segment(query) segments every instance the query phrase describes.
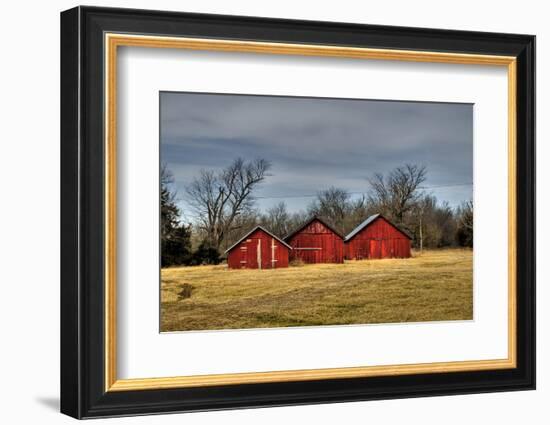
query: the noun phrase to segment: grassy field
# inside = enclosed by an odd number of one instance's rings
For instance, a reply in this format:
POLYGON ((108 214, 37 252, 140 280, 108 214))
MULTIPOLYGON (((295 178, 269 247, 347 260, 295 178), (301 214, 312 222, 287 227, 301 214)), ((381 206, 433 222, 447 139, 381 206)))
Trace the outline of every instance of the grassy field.
POLYGON ((467 320, 473 317, 472 250, 448 249, 416 253, 409 259, 364 260, 335 264, 306 265, 273 270, 228 270, 225 265, 167 268, 162 270, 161 297, 161 331, 200 330, 379 323, 418 321, 467 320))

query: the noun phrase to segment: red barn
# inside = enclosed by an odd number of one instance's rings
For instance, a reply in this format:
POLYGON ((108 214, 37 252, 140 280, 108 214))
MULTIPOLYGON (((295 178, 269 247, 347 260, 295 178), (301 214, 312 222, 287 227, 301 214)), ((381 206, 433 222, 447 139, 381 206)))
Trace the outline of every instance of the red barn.
POLYGON ((289 254, 291 247, 285 242, 262 227, 257 226, 245 235, 236 243, 226 250, 228 267, 234 269, 242 268, 257 269, 267 269, 288 267, 289 261, 289 254))
POLYGON ((345 237, 346 259, 358 259, 403 258, 407 258, 411 256, 411 237, 388 220, 378 213, 369 217, 345 237))
POLYGON ((344 259, 344 241, 342 235, 321 219, 317 217, 313 217, 299 228, 287 236, 284 240, 292 247, 291 256, 291 260, 299 259, 306 263, 343 263, 344 259))

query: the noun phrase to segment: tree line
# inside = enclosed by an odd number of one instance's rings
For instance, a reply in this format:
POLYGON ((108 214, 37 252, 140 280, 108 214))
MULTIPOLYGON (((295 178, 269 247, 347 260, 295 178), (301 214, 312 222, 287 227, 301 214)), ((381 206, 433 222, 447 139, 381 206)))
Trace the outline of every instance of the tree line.
POLYGON ((260 186, 270 175, 271 163, 264 159, 245 160, 237 157, 229 166, 219 171, 203 170, 186 187, 183 195, 193 217, 192 224, 183 222, 182 213, 177 205, 177 195, 173 188, 173 176, 165 165, 161 169, 161 248, 162 266, 178 265, 215 264, 220 263, 222 253, 258 224, 282 238, 314 215, 324 219, 343 235, 347 234, 370 215, 380 213, 390 220, 412 237, 414 248, 420 249, 458 246, 473 247, 473 201, 468 201, 453 209, 449 204, 424 191, 422 185, 426 181, 427 167, 413 164, 405 164, 394 169, 385 174, 377 173, 366 179, 368 186, 367 194, 357 198, 343 188, 331 187, 321 190, 304 210, 291 213, 283 200, 263 212, 258 209, 255 194, 260 186))

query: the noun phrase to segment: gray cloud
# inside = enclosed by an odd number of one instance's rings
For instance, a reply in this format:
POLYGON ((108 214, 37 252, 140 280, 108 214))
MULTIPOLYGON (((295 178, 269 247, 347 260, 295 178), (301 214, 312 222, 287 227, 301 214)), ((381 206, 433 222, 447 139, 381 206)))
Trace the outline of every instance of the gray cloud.
POLYGON ((344 188, 352 192, 364 192, 368 190, 367 178, 376 172, 386 172, 396 166, 409 162, 426 165, 428 169, 427 190, 454 206, 472 197, 472 186, 446 186, 472 182, 473 129, 472 104, 462 104, 285 97, 161 92, 161 160, 174 172, 178 193, 183 194, 185 186, 201 168, 221 169, 238 156, 245 158, 265 157, 273 163, 272 173, 258 193, 260 208, 265 208, 281 200, 280 196, 286 196, 289 207, 296 210, 306 207, 312 198, 298 196, 311 194, 332 185, 344 188))

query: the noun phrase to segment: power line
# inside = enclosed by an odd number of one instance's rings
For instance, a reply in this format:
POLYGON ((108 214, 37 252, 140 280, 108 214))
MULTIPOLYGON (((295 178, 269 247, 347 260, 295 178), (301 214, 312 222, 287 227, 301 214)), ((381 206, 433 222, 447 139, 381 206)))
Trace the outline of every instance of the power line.
POLYGON ((447 187, 462 186, 469 186, 473 185, 473 182, 470 182, 468 183, 447 184, 439 185, 427 186, 423 186, 419 187, 420 189, 433 188, 447 187))
MULTIPOLYGON (((259 196, 254 199, 280 199, 297 198, 301 198, 316 197, 319 195, 316 193, 314 194, 288 195, 259 196)), ((470 182, 468 183, 445 184, 441 185, 422 186, 418 188, 423 190, 428 189, 447 187, 451 187, 470 186, 474 183, 470 182)), ((358 194, 363 195, 367 192, 356 191, 346 192, 351 195, 356 195, 358 194)))

